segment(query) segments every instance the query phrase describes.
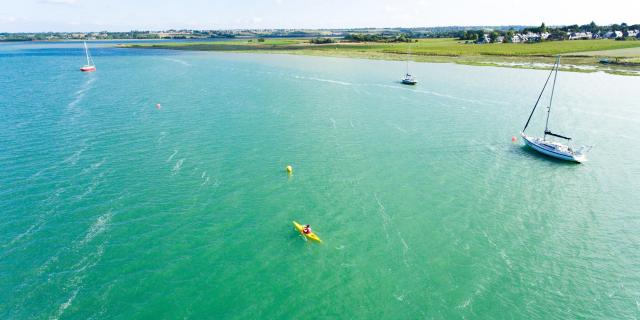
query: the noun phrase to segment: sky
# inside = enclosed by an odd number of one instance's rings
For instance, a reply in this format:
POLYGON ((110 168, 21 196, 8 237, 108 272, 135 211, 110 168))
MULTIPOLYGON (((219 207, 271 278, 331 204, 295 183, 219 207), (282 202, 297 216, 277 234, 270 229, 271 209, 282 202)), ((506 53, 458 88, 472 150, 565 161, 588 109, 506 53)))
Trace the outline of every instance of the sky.
POLYGON ((535 0, 531 1, 501 0, 368 0, 211 0, 0 0, 0 32, 93 31, 165 30, 172 29, 238 29, 305 28, 401 27, 526 25, 538 25, 542 22, 552 25, 586 24, 593 21, 601 25, 625 22, 629 24, 640 23, 640 0, 625 0, 609 2, 590 0, 535 0))

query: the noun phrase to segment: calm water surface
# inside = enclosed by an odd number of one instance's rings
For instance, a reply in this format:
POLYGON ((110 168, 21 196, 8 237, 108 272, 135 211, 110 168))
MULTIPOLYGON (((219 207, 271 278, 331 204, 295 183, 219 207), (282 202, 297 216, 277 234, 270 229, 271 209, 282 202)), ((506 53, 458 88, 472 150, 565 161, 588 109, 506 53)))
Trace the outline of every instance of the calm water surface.
MULTIPOLYGON (((548 71, 422 63, 410 66, 420 82, 415 88, 398 84, 405 68, 402 62, 296 56, 148 51, 95 46, 92 52, 99 71, 85 75, 78 71, 84 60, 80 42, 46 44, 0 44, 0 319, 245 319, 340 318, 363 319, 472 318, 495 319, 634 319, 640 315, 640 112, 637 92, 640 77, 560 72, 550 127, 575 138, 575 145, 595 145, 586 164, 577 165, 550 160, 509 140, 521 130, 548 71), (321 245, 304 242, 292 229, 291 220, 310 223, 325 242, 321 245), (295 168, 291 177, 283 171, 289 163, 295 168)), ((532 120, 529 133, 542 133, 545 113, 542 107, 532 120)))

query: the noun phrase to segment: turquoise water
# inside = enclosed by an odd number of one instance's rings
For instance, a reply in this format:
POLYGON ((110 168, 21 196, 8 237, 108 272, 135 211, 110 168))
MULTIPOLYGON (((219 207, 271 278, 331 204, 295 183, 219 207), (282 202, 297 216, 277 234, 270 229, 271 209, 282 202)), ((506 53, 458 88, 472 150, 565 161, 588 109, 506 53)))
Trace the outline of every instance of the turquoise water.
MULTIPOLYGON (((415 88, 398 84, 405 65, 401 62, 295 56, 148 51, 93 47, 97 73, 83 74, 77 70, 84 63, 80 43, 0 44, 0 318, 5 319, 247 319, 336 318, 369 319, 465 318, 501 319, 636 318, 640 315, 640 162, 640 112, 637 95, 640 77, 560 72, 551 123, 552 130, 574 137, 576 145, 594 145, 586 164, 575 165, 544 158, 510 139, 520 132, 548 72, 445 64, 412 64, 411 69, 420 82, 415 88), (325 243, 307 243, 292 230, 291 220, 311 224, 325 243), (283 169, 290 163, 295 172, 289 177, 283 169)), ((544 108, 533 117, 528 133, 543 132, 544 108)))

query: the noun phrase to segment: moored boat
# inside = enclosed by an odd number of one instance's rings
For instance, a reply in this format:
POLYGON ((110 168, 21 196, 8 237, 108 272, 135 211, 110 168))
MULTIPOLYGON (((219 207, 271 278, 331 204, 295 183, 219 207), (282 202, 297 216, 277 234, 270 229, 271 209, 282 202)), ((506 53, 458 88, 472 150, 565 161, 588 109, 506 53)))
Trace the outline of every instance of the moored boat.
POLYGON ((408 73, 407 73, 403 79, 400 81, 404 84, 410 85, 414 85, 417 84, 415 77, 414 77, 408 73))
POLYGON ((408 47, 407 54, 406 69, 406 73, 404 77, 402 78, 401 83, 407 85, 415 85, 418 83, 417 82, 416 78, 409 73, 409 69, 410 47, 408 47))
POLYGON ((522 132, 521 135, 526 145, 539 152, 546 155, 563 160, 572 161, 580 163, 586 160, 586 155, 581 152, 581 150, 575 151, 570 147, 561 143, 546 140, 536 137, 529 136, 522 132))
POLYGON ((586 161, 586 147, 582 147, 578 150, 574 150, 569 146, 560 142, 549 140, 547 138, 548 136, 562 139, 568 142, 572 140, 572 138, 552 132, 549 128, 549 119, 557 77, 559 65, 560 65, 560 56, 558 56, 554 65, 545 83, 541 92, 521 133, 521 135, 527 146, 542 154, 562 160, 580 163, 586 161), (525 131, 529 124, 537 106, 544 92, 551 77, 555 72, 549 104, 548 108, 544 134, 542 138, 526 135, 525 131))
POLYGON ((83 72, 91 72, 96 71, 96 68, 90 55, 89 52, 86 42, 84 42, 85 55, 86 55, 87 62, 88 63, 79 69, 83 72))

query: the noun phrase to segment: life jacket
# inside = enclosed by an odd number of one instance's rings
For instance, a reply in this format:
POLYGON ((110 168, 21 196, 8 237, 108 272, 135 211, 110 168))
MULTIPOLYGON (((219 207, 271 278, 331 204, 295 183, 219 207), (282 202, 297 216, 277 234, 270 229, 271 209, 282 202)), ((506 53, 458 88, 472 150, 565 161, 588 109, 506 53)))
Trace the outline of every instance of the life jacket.
POLYGON ((310 228, 305 227, 303 230, 303 233, 308 234, 312 233, 311 232, 310 228))

